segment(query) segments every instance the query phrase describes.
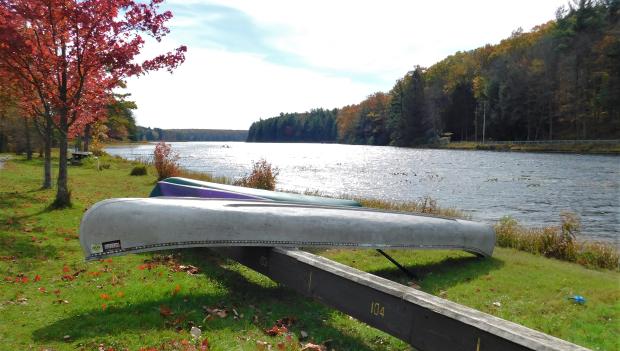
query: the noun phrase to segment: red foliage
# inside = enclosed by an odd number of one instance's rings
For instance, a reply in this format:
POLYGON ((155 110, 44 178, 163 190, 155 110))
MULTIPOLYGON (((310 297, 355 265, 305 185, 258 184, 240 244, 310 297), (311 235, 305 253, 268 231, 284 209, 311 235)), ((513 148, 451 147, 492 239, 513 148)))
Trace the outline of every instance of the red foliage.
POLYGON ((173 177, 179 174, 179 170, 178 161, 179 157, 177 153, 173 151, 171 145, 167 144, 162 141, 157 144, 154 151, 154 165, 158 174, 158 180, 162 180, 169 177, 173 177))
POLYGON ((55 114, 57 126, 61 132, 73 134, 80 132, 85 125, 103 117, 112 90, 120 85, 122 81, 131 76, 140 75, 152 70, 165 69, 172 70, 184 61, 185 46, 139 63, 133 61, 144 45, 143 33, 160 41, 169 31, 165 24, 173 15, 168 11, 159 13, 160 0, 152 0, 149 4, 128 0, 6 0, 0 3, 0 69, 33 94, 24 94, 27 99, 49 104, 55 114))

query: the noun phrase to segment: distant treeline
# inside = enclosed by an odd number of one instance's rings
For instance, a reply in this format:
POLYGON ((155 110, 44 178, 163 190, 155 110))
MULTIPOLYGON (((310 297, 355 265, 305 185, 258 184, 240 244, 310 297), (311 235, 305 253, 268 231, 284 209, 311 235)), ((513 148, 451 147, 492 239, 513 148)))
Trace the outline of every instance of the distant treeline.
POLYGON ((289 113, 285 114, 281 113, 280 116, 261 120, 252 124, 248 132, 247 141, 254 142, 270 141, 291 142, 335 142, 337 138, 337 127, 336 120, 338 113, 337 109, 331 110, 317 109, 304 113, 289 113))
POLYGON ((137 126, 136 139, 138 141, 219 141, 243 141, 247 139, 248 135, 248 130, 194 129, 163 129, 137 126))
POLYGON ((314 110, 307 113, 291 113, 255 122, 250 129, 247 141, 334 141, 345 143, 403 146, 436 143, 442 134, 449 133, 454 141, 480 141, 484 135, 487 140, 615 139, 620 139, 620 0, 579 1, 558 9, 555 20, 536 27, 530 33, 519 29, 508 38, 495 45, 489 45, 467 52, 459 52, 427 68, 417 67, 398 80, 388 93, 374 93, 361 103, 334 110, 314 110))

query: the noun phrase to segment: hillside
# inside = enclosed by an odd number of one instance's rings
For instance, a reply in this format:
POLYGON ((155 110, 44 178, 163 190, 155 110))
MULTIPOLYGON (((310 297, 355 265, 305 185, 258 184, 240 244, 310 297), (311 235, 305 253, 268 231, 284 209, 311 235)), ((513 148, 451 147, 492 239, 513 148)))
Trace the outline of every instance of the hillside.
POLYGON ((620 139, 620 2, 604 0, 594 1, 580 0, 577 5, 557 9, 556 20, 537 26, 528 33, 519 28, 508 38, 495 45, 489 45, 465 52, 458 52, 427 68, 417 66, 396 82, 388 93, 376 92, 358 104, 343 107, 332 112, 335 116, 336 133, 331 132, 332 124, 324 122, 323 114, 310 113, 286 114, 253 123, 249 130, 248 141, 300 141, 312 139, 308 134, 331 136, 320 141, 336 141, 341 143, 404 146, 436 143, 442 134, 451 133, 452 141, 473 141, 492 140, 620 139))

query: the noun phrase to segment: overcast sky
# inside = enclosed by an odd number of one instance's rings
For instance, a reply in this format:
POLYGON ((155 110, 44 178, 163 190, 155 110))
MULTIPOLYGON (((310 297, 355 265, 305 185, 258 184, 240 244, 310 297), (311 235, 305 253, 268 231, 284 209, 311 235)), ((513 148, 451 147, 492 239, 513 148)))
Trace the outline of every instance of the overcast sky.
POLYGON ((373 92, 390 90, 395 81, 416 65, 428 66, 459 50, 463 51, 498 42, 520 27, 526 30, 555 18, 555 12, 566 0, 451 0, 437 1, 397 0, 365 1, 320 0, 303 1, 288 0, 168 0, 163 8, 172 10, 174 16, 169 25, 171 32, 160 45, 150 44, 143 50, 145 57, 184 44, 188 46, 185 63, 173 73, 158 72, 128 81, 128 89, 138 106, 136 117, 139 125, 164 128, 192 128, 247 129, 253 121, 277 115, 281 112, 302 112, 316 107, 332 108, 360 102, 373 92))

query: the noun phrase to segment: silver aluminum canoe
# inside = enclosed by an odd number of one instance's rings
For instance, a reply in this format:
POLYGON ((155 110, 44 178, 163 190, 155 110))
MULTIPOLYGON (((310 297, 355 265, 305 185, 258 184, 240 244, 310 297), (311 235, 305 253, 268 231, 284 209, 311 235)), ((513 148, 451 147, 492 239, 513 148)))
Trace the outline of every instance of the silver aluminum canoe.
POLYGON ((491 256, 495 243, 495 234, 493 228, 481 223, 406 213, 337 206, 319 206, 267 201, 159 197, 155 198, 125 198, 104 200, 91 207, 83 217, 80 228, 80 241, 87 260, 125 254, 178 248, 236 246, 305 247, 395 248, 428 249, 458 249, 485 256, 491 256))

